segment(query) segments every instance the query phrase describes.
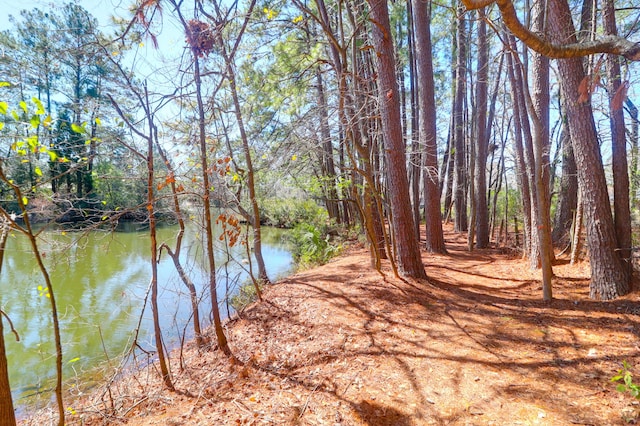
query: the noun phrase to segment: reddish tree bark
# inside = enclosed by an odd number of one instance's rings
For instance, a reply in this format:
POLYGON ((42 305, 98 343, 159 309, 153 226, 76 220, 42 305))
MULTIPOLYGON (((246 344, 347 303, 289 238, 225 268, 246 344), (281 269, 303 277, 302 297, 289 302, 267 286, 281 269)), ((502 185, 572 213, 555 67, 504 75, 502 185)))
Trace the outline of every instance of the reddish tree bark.
POLYGON ((413 8, 415 28, 416 66, 419 95, 418 99, 419 107, 419 142, 424 148, 423 158, 424 190, 426 234, 426 247, 429 252, 445 253, 446 249, 443 234, 440 204, 439 178, 437 156, 435 94, 432 57, 432 49, 430 27, 430 12, 427 4, 420 0, 413 0, 413 8))
POLYGON ((457 232, 466 232, 468 227, 466 195, 467 186, 466 182, 467 172, 465 141, 464 123, 464 104, 466 89, 466 65, 467 51, 466 22, 464 16, 464 9, 458 8, 456 39, 456 46, 457 50, 456 59, 456 70, 454 103, 453 120, 453 144, 455 148, 454 156, 455 162, 455 177, 453 193, 455 214, 454 221, 454 227, 457 232))
POLYGON ((488 154, 488 126, 491 124, 487 122, 489 69, 488 65, 489 45, 487 37, 487 24, 485 20, 485 9, 479 9, 478 38, 478 50, 476 96, 477 113, 476 118, 476 155, 474 195, 475 199, 475 210, 476 244, 478 248, 486 248, 489 243, 489 227, 487 197, 486 166, 488 154))
MULTIPOLYGON (((614 223, 610 206, 606 181, 592 110, 589 102, 583 102, 580 98, 580 84, 584 80, 585 74, 581 58, 571 58, 558 61, 558 69, 561 81, 561 91, 565 101, 569 126, 572 138, 587 229, 587 240, 590 252, 591 278, 590 291, 591 297, 607 300, 626 294, 629 290, 629 275, 616 252, 617 244, 614 223)), ((551 32, 557 39, 575 41, 575 31, 567 2, 563 0, 551 0, 549 12, 551 32)))
MULTIPOLYGON (((632 239, 628 165, 626 147, 625 126, 623 106, 623 101, 626 96, 626 90, 621 81, 621 70, 619 58, 614 55, 607 55, 606 64, 608 83, 612 153, 612 157, 614 205, 614 221, 616 233, 618 252, 627 271, 627 275, 631 273, 631 255, 632 239)), ((604 0, 603 7, 603 17, 605 33, 617 37, 617 31, 614 4, 612 0, 604 0)))
POLYGON ((413 217, 410 208, 409 186, 407 175, 405 148, 402 135, 398 88, 396 79, 394 46, 391 37, 387 0, 369 0, 371 11, 370 17, 373 23, 372 28, 373 41, 377 56, 378 83, 380 110, 382 118, 382 128, 384 139, 384 147, 388 176, 389 196, 392 215, 392 221, 399 272, 403 275, 409 277, 426 279, 426 275, 420 254, 418 242, 415 236, 413 217))

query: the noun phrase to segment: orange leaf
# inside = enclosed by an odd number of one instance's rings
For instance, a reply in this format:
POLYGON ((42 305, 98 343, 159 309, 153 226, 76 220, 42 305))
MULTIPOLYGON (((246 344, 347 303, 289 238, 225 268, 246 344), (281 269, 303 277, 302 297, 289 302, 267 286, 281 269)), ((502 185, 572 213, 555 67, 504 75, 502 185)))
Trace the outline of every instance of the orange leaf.
POLYGON ((590 76, 585 76, 580 83, 578 90, 579 94, 578 103, 584 103, 588 101, 591 95, 592 91, 591 83, 592 81, 590 76))
POLYGON ((627 97, 627 94, 630 84, 628 80, 625 80, 619 87, 611 101, 611 110, 616 111, 622 109, 624 103, 627 97))

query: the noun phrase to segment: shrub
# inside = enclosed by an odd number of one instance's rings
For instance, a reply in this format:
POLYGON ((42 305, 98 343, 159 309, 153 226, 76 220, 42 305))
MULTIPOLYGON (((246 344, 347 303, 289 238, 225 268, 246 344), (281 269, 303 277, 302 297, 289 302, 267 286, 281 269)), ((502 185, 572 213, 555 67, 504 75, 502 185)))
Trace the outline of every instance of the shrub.
POLYGON ((330 237, 322 232, 315 225, 308 223, 300 223, 294 228, 289 237, 291 241, 292 251, 293 257, 300 266, 307 266, 315 264, 323 264, 338 253, 339 247, 330 244, 330 237))
POLYGON ((229 301, 232 308, 237 312, 241 312, 249 305, 257 300, 258 298, 256 290, 254 283, 250 280, 249 280, 243 284, 236 293, 232 295, 229 301))
POLYGON ((619 370, 617 375, 611 378, 611 381, 618 384, 616 388, 619 392, 625 393, 627 392, 633 397, 640 400, 640 385, 633 382, 633 376, 631 372, 631 368, 629 364, 625 361, 623 361, 623 368, 619 370))

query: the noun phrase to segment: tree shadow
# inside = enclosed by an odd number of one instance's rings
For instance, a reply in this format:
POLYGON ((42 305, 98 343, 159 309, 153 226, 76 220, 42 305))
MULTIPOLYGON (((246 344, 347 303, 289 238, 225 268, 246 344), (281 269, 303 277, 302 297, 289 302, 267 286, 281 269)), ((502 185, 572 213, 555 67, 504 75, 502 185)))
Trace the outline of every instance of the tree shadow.
POLYGON ((559 419, 559 424, 587 420, 594 424, 604 424, 610 421, 594 403, 576 403, 582 396, 612 399, 607 393, 608 380, 623 361, 640 361, 633 342, 640 336, 640 309, 636 297, 610 302, 588 301, 588 291, 575 292, 574 283, 584 279, 562 279, 565 289, 550 304, 539 299, 533 287, 534 281, 520 279, 487 268, 489 255, 500 261, 499 254, 484 250, 480 263, 472 256, 442 256, 442 265, 430 258, 432 272, 428 283, 395 280, 390 273, 384 279, 357 262, 345 262, 338 268, 309 270, 283 281, 289 290, 248 312, 246 317, 253 322, 265 341, 278 340, 286 329, 288 343, 305 355, 292 361, 287 353, 274 354, 273 359, 255 364, 256 368, 301 387, 315 397, 320 395, 344 402, 369 425, 413 424, 423 418, 443 424, 460 419, 471 420, 474 413, 463 403, 454 403, 465 389, 480 387, 483 393, 469 398, 489 406, 494 398, 507 405, 518 399, 531 405, 554 403, 547 412, 559 419), (357 376, 362 360, 393 365, 392 377, 375 382, 369 381, 364 389, 370 395, 392 379, 394 387, 402 383, 415 406, 396 405, 382 393, 377 399, 355 392, 348 379, 357 376), (351 369, 339 377, 327 364, 346 360, 351 369), (322 348, 313 348, 300 341, 318 333, 323 342, 322 348), (484 386, 482 373, 500 374, 501 379, 484 386), (466 274, 465 282, 457 282, 446 274, 454 271, 466 274), (558 381, 570 392, 551 394, 558 381), (612 336, 612 341, 590 340, 590 335, 612 336), (489 274, 478 274, 473 269, 481 263, 489 274), (449 393, 449 400, 437 399, 445 387, 449 393), (480 285, 473 276, 487 278, 480 285), (532 377, 541 382, 531 383, 532 377), (438 405, 444 400, 448 406, 438 405))
POLYGON ((373 401, 363 400, 360 403, 352 404, 353 407, 365 424, 371 426, 388 426, 392 425, 397 426, 409 426, 413 424, 411 416, 405 414, 394 408, 382 405, 373 401))

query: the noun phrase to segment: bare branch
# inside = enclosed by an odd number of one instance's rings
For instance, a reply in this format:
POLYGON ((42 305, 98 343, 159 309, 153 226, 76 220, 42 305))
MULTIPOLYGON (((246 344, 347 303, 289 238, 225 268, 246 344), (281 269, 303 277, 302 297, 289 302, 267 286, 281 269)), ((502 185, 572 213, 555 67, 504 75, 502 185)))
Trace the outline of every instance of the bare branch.
POLYGON ((461 0, 468 10, 473 10, 488 6, 493 3, 497 5, 501 13, 504 24, 512 33, 534 51, 551 58, 569 58, 580 57, 598 53, 608 53, 622 56, 631 61, 640 61, 640 43, 635 43, 622 37, 610 35, 601 37, 597 40, 566 44, 559 44, 553 43, 533 32, 522 24, 518 18, 513 2, 509 0, 461 0))
POLYGON ((2 310, 0 310, 0 314, 5 317, 9 324, 11 331, 15 336, 16 337, 16 341, 18 342, 20 341, 20 337, 18 333, 14 327, 13 323, 7 313, 2 310))

